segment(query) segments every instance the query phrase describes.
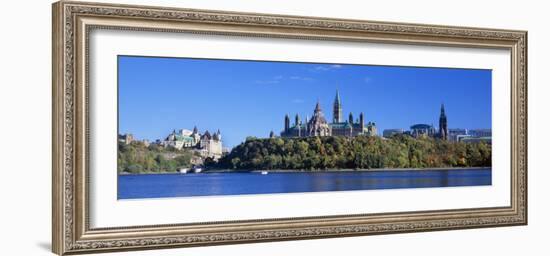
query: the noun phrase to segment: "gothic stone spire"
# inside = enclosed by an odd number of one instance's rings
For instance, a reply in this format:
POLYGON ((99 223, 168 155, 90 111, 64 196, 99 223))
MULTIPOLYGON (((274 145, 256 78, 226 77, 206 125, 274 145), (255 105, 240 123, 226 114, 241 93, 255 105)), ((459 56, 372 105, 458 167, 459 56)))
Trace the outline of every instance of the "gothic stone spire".
POLYGON ((439 121, 439 134, 441 138, 441 139, 446 140, 448 139, 448 132, 447 119, 445 111, 444 104, 441 104, 441 109, 439 121))
POLYGON ((321 112, 320 102, 318 99, 314 112, 317 113, 321 112))
POLYGON ((342 107, 339 92, 337 89, 333 107, 333 123, 338 123, 342 122, 342 107))

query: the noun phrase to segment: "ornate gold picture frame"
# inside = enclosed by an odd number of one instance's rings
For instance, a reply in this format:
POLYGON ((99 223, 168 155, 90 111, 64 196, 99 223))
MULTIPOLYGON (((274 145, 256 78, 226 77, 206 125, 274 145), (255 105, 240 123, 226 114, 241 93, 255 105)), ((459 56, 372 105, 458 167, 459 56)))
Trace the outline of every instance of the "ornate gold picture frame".
POLYGON ((78 253, 226 244, 380 234, 521 225, 527 225, 527 31, 473 28, 306 17, 138 6, 61 1, 53 4, 53 163, 53 226, 52 245, 54 252, 61 255, 78 253), (90 151, 89 64, 90 32, 98 29, 158 32, 159 38, 165 33, 192 33, 197 34, 290 39, 380 43, 387 44, 456 47, 509 50, 511 54, 510 77, 511 92, 510 155, 510 205, 479 208, 374 213, 225 221, 100 228, 91 228, 90 223, 90 151))

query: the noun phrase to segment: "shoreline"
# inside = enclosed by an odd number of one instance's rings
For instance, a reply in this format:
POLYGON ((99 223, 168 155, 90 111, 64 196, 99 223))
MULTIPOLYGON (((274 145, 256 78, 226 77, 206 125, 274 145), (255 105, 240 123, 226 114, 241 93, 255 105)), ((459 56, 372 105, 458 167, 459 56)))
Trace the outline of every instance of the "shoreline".
POLYGON ((137 173, 133 173, 124 172, 120 173, 117 173, 117 175, 148 175, 157 174, 161 175, 172 174, 181 174, 178 172, 153 172, 137 173))
MULTIPOLYGON (((259 173, 263 172, 274 173, 318 173, 341 172, 376 172, 393 171, 397 172, 402 171, 449 171, 458 170, 476 169, 483 170, 490 169, 493 167, 444 167, 440 168, 436 167, 431 167, 427 168, 383 168, 361 169, 349 169, 327 170, 326 169, 320 170, 207 170, 200 172, 204 174, 215 173, 259 173)), ((119 173, 116 175, 156 175, 177 174, 186 175, 178 172, 148 172, 146 173, 119 173)), ((195 174, 194 172, 189 174, 195 174)))
POLYGON ((326 169, 320 170, 250 170, 219 171, 211 170, 213 171, 205 171, 208 173, 217 173, 238 172, 242 172, 259 173, 263 172, 274 173, 303 173, 310 172, 308 173, 339 172, 382 172, 387 171, 391 172, 408 171, 453 171, 473 169, 477 169, 482 170, 490 169, 493 167, 445 167, 441 168, 435 167, 431 167, 427 168, 383 168, 361 169, 349 169, 327 170, 326 169))

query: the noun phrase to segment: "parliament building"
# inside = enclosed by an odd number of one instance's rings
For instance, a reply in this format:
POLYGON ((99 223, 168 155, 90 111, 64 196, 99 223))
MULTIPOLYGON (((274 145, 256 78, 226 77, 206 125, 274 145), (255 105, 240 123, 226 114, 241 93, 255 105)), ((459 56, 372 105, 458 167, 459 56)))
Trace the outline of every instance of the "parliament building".
POLYGON ((348 120, 343 119, 341 102, 339 93, 337 90, 333 106, 333 118, 331 123, 327 122, 318 100, 313 115, 309 121, 307 117, 303 123, 297 113, 295 117, 294 124, 291 126, 289 114, 286 114, 284 122, 284 129, 281 133, 281 137, 300 137, 323 136, 347 136, 352 137, 360 135, 374 136, 377 135, 376 125, 372 121, 365 124, 364 115, 361 111, 358 119, 354 120, 352 112, 349 115, 348 120))

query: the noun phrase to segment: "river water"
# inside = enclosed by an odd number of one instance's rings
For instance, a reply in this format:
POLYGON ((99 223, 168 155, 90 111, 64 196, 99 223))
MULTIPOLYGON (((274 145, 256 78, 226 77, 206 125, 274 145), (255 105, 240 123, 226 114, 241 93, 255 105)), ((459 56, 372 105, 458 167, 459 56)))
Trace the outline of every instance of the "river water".
POLYGON ((336 191, 384 189, 440 187, 491 185, 491 169, 472 169, 448 170, 406 170, 361 171, 295 172, 271 172, 265 175, 258 172, 246 172, 230 173, 226 172, 214 173, 123 175, 118 175, 118 199, 158 198, 221 195, 265 194, 276 193, 336 191))

